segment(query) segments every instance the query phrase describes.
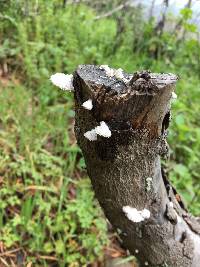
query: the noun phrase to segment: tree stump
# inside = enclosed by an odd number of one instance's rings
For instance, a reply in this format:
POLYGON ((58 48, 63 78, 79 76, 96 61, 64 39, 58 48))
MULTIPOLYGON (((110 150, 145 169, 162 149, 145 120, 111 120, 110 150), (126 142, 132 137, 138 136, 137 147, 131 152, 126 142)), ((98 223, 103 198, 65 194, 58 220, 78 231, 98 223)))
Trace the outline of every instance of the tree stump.
POLYGON ((110 77, 102 67, 91 65, 80 65, 75 72, 73 81, 75 101, 75 132, 77 140, 86 162, 87 170, 97 198, 107 218, 119 234, 124 246, 139 259, 140 266, 200 267, 200 226, 194 217, 189 214, 176 191, 170 183, 161 165, 161 157, 168 157, 168 147, 166 139, 170 118, 170 108, 172 95, 178 77, 172 74, 156 74, 146 71, 138 72, 132 75, 123 72, 124 78, 119 79, 114 76, 110 77), (111 132, 111 137, 107 138, 99 135, 95 141, 89 141, 83 134, 96 127, 102 120, 107 124, 111 132), (137 211, 146 210, 150 211, 150 217, 138 222, 124 212, 126 206, 137 211), (92 100, 93 110, 85 110, 82 105, 88 99, 92 100))

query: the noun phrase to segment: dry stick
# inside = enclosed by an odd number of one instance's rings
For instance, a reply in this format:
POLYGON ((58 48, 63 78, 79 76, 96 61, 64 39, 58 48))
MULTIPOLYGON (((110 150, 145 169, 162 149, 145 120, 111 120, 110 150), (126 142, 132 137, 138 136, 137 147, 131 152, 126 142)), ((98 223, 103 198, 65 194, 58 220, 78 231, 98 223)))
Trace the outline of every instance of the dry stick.
POLYGON ((167 12, 169 5, 169 0, 165 0, 163 1, 164 9, 161 20, 160 20, 156 26, 154 31, 156 31, 154 32, 160 36, 162 35, 165 25, 166 21, 166 19, 167 12))
POLYGON ((120 230, 123 244, 132 254, 136 253, 142 267, 148 265, 154 267, 158 266, 183 267, 199 267, 200 257, 200 226, 195 219, 188 214, 175 190, 167 180, 165 173, 161 171, 160 157, 168 152, 168 147, 166 141, 166 130, 169 124, 169 117, 171 97, 177 80, 177 76, 170 74, 155 74, 144 72, 133 75, 124 74, 127 79, 132 77, 131 81, 127 84, 114 78, 107 77, 105 71, 93 65, 82 65, 74 72, 75 104, 75 132, 78 143, 82 150, 85 159, 88 172, 97 198, 104 211, 106 216, 116 230, 120 230), (97 141, 89 141, 84 137, 84 133, 96 127, 100 121, 105 121, 113 134, 108 138, 98 137, 97 141), (138 223, 129 220, 123 211, 123 207, 127 205, 138 210, 148 209, 151 214, 150 218, 138 223), (89 111, 82 108, 82 103, 88 99, 93 99, 93 109, 89 111), (148 185, 149 177, 152 182, 148 185))
MULTIPOLYGON (((3 267, 8 266, 9 267, 9 265, 4 259, 0 257, 0 261, 5 265, 3 267)), ((0 266, 1 267, 3 266, 0 265, 0 266)))
POLYGON ((130 5, 131 1, 129 1, 125 2, 125 3, 118 6, 110 11, 106 13, 95 17, 94 20, 97 20, 111 16, 115 13, 130 5))
POLYGON ((59 260, 55 257, 51 256, 37 255, 37 258, 42 259, 53 261, 57 261, 59 260))
POLYGON ((67 1, 67 4, 76 4, 88 2, 88 0, 74 0, 70 1, 67 1))
POLYGON ((154 12, 155 4, 156 0, 152 0, 149 12, 149 22, 153 16, 154 12))
POLYGON ((2 253, 0 253, 0 257, 5 256, 11 256, 9 255, 17 252, 21 250, 21 248, 16 248, 18 249, 9 250, 11 251, 6 251, 2 253))

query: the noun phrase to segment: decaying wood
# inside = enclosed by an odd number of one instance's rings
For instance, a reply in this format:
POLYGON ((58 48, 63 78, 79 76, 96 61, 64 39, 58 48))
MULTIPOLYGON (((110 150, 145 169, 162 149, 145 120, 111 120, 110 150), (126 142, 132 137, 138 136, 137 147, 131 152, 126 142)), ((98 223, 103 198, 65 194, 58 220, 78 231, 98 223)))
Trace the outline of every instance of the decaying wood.
POLYGON ((74 74, 75 102, 75 132, 78 143, 82 150, 86 163, 88 174, 91 179, 96 196, 108 219, 119 234, 124 246, 134 255, 138 258, 141 266, 198 267, 200 260, 200 225, 187 211, 175 189, 171 185, 161 167, 160 158, 168 153, 168 147, 166 139, 170 116, 170 106, 172 94, 174 90, 177 77, 171 74, 154 74, 147 71, 139 72, 132 75, 124 73, 124 80, 120 80, 113 77, 108 77, 105 71, 97 66, 89 65, 80 65, 74 74), (98 137, 97 141, 90 141, 84 137, 84 133, 96 127, 101 121, 105 121, 109 127, 112 134, 110 138, 98 137), (151 212, 151 217, 137 224, 126 217, 122 208, 127 205, 138 210, 147 209, 151 212), (85 110, 81 104, 91 98, 93 103, 93 110, 85 110), (152 183, 147 185, 147 180, 151 176, 152 183))

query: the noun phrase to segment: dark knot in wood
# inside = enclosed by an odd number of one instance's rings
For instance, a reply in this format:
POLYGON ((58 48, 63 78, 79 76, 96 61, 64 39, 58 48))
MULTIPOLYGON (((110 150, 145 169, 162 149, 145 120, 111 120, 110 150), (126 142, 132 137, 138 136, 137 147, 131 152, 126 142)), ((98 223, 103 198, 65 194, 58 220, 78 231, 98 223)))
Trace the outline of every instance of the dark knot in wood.
POLYGON ((140 94, 153 95, 157 93, 159 89, 158 88, 156 84, 152 79, 151 81, 151 71, 147 70, 146 70, 139 72, 135 72, 133 75, 133 76, 127 85, 131 87, 132 89, 136 91, 140 94))

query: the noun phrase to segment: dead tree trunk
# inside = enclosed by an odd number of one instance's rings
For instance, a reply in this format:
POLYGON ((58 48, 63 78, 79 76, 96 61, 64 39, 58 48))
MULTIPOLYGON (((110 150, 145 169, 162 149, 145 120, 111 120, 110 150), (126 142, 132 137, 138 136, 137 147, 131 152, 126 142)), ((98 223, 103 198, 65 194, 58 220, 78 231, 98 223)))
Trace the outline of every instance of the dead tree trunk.
POLYGON ((160 157, 168 153, 168 147, 166 141, 166 130, 169 124, 171 98, 177 78, 174 74, 155 74, 147 72, 142 72, 131 75, 123 73, 126 81, 107 76, 105 71, 96 66, 90 65, 80 65, 74 74, 75 102, 75 131, 78 143, 82 150, 86 163, 88 174, 91 179, 96 196, 108 219, 119 233, 125 247, 138 258, 141 266, 199 267, 200 262, 200 226, 194 217, 189 215, 175 190, 170 184, 161 168, 160 157), (94 128, 102 121, 106 121, 112 134, 110 138, 98 137, 97 141, 90 141, 84 137, 84 133, 94 128), (129 206, 138 210, 146 209, 150 210, 150 218, 140 222, 135 222, 127 217, 123 210, 123 206, 129 206), (84 110, 81 103, 92 98, 93 110, 84 110))
POLYGON ((149 12, 149 22, 152 18, 154 13, 155 4, 156 0, 152 0, 149 12))
MULTIPOLYGON (((166 22, 167 15, 167 11, 169 6, 169 0, 165 0, 163 1, 164 7, 164 9, 161 20, 159 21, 154 30, 154 35, 160 38, 162 37, 164 30, 166 22)), ((156 48, 154 52, 154 58, 156 58, 157 59, 161 53, 163 49, 162 48, 161 44, 159 42, 156 46, 156 48)))

